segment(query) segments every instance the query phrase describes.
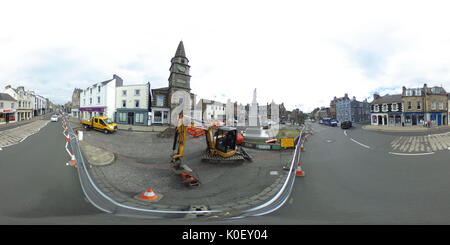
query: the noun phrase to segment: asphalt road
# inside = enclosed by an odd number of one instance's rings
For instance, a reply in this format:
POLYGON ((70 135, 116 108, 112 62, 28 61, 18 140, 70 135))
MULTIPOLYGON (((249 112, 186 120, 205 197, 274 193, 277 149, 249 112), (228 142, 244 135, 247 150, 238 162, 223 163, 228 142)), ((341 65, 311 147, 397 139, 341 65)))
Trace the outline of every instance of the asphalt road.
POLYGON ((359 126, 346 131, 346 136, 343 130, 338 127, 330 127, 312 123, 315 133, 305 145, 305 151, 301 160, 302 168, 306 173, 305 177, 297 177, 290 199, 286 205, 272 214, 254 219, 252 222, 276 224, 425 224, 450 224, 450 183, 448 179, 450 168, 449 156, 450 151, 446 150, 436 152, 432 155, 416 156, 397 156, 389 154, 390 148, 390 141, 399 134, 392 134, 373 132, 362 130, 359 126))
POLYGON ((389 143, 396 135, 383 133, 364 131, 358 127, 346 131, 317 124, 313 124, 314 133, 305 144, 305 149, 301 158, 302 169, 306 172, 306 177, 297 177, 291 196, 285 205, 278 210, 265 216, 223 221, 175 221, 168 219, 145 219, 115 216, 98 210, 85 199, 79 181, 76 169, 65 165, 69 159, 65 150, 61 123, 50 123, 39 132, 16 145, 5 148, 0 152, 0 192, 2 199, 0 206, 0 224, 7 224, 241 224, 449 224, 450 202, 450 187, 447 175, 450 169, 448 160, 450 151, 438 151, 431 155, 419 156, 395 156, 388 153, 390 149, 389 143))

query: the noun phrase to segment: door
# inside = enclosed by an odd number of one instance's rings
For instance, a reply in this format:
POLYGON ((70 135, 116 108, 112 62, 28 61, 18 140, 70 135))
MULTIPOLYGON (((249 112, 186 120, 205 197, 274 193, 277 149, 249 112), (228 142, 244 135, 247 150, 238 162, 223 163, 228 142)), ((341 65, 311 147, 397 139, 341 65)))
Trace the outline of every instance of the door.
POLYGON ((128 124, 129 124, 133 125, 134 123, 134 112, 128 112, 128 124))
POLYGON ((438 126, 441 126, 442 124, 442 115, 438 115, 437 118, 438 126))
POLYGON ((417 125, 417 116, 413 115, 415 116, 412 116, 412 125, 417 125))

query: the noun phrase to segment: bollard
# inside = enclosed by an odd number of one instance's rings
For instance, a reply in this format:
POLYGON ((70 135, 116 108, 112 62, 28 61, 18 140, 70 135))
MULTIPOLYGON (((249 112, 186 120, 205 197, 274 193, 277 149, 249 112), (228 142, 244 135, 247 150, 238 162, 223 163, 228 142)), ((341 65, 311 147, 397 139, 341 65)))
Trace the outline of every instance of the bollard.
POLYGON ((78 131, 78 140, 81 141, 83 140, 83 131, 78 131))

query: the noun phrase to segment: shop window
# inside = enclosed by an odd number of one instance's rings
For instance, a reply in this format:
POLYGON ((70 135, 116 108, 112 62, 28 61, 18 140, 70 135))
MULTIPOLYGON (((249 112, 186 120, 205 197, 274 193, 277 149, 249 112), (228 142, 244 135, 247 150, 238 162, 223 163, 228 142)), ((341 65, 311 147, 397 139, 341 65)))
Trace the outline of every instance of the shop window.
POLYGON ((136 113, 136 120, 135 118, 136 123, 143 124, 144 122, 144 114, 142 113, 136 113))
POLYGON ((161 123, 162 121, 162 112, 160 111, 155 111, 154 117, 154 121, 157 123, 161 123))

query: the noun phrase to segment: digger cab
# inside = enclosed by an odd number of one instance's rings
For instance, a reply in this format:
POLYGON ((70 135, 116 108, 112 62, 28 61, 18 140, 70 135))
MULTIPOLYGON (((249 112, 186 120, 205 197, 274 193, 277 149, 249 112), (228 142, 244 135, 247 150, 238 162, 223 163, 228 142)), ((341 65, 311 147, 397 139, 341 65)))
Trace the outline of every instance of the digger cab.
POLYGON ((233 127, 229 127, 225 126, 223 127, 219 127, 214 136, 215 140, 216 139, 215 143, 215 147, 217 151, 224 153, 229 153, 234 152, 236 151, 237 135, 237 129, 233 127))

